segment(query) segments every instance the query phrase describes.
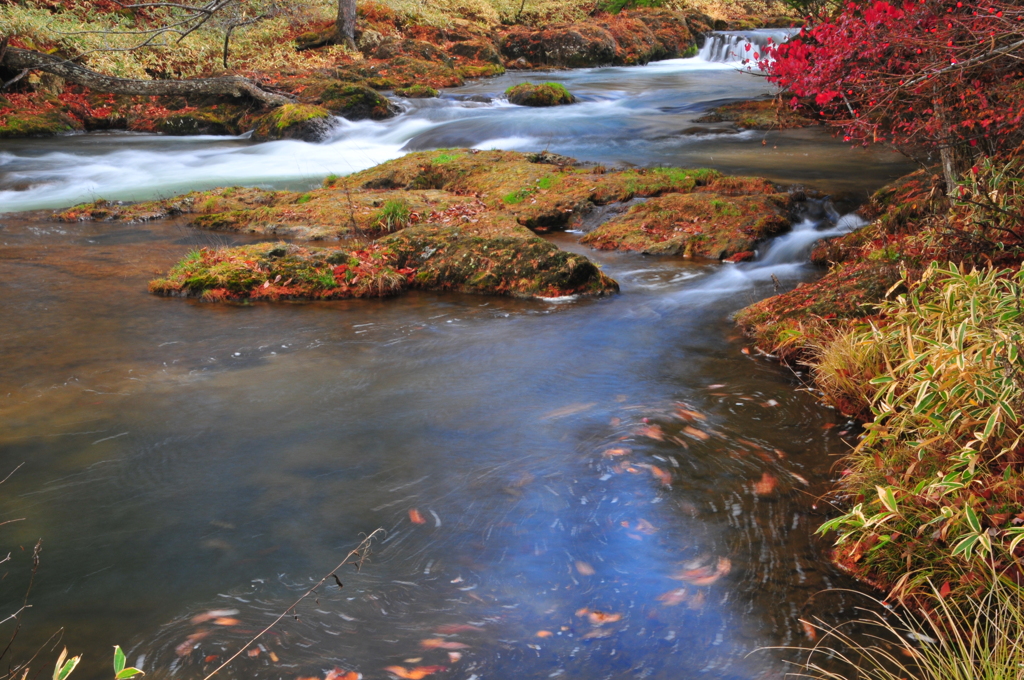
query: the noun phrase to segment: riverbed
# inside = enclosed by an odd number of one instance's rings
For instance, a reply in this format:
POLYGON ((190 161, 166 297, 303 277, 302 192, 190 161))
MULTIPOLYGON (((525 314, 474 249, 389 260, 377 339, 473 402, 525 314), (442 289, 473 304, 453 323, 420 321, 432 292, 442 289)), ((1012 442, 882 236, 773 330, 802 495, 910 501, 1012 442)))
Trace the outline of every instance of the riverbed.
POLYGON ((755 300, 817 275, 802 260, 821 229, 851 229, 807 222, 743 266, 589 251, 570 232, 549 236, 562 248, 587 254, 622 285, 622 293, 606 299, 546 301, 419 293, 384 301, 218 305, 149 296, 145 284, 192 248, 245 242, 241 237, 196 231, 172 219, 141 224, 52 222, 46 210, 92 199, 131 200, 220 185, 307 187, 327 174, 356 171, 413 149, 459 146, 552 151, 604 164, 703 166, 813 186, 854 201, 911 168, 889 152, 849 148, 820 129, 764 133, 693 122, 711 104, 769 93, 764 81, 729 64, 697 58, 638 67, 508 75, 446 91, 440 99, 403 102, 406 112, 389 122, 338 122, 332 139, 320 144, 105 134, 5 142, 0 155, 0 239, 0 351, 0 476, 23 464, 2 488, 3 517, 4 545, 13 552, 3 593, 6 613, 20 606, 37 538, 44 542, 17 654, 28 655, 60 627, 70 652, 87 654, 76 679, 108 677, 110 647, 119 643, 150 677, 202 678, 333 568, 365 533, 385 529, 360 571, 347 567, 332 579, 220 676, 270 679, 320 676, 334 667, 384 679, 387 667, 445 666, 449 678, 776 678, 794 654, 757 648, 809 643, 799 618, 848 616, 858 597, 822 590, 854 585, 830 566, 814 531, 827 510, 816 505, 855 436, 847 422, 817 403, 792 374, 748 348, 728 317, 755 300), (567 85, 583 102, 567 109, 533 110, 510 106, 499 97, 508 85, 538 77, 567 85))

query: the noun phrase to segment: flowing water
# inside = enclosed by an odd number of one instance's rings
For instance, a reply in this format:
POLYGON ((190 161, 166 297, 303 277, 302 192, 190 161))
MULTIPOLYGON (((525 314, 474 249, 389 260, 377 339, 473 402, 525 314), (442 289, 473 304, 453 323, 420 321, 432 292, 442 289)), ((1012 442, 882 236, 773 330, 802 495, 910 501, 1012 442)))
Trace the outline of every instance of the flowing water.
MULTIPOLYGON (((45 539, 16 653, 26 657, 59 628, 72 653, 85 652, 80 678, 108 678, 109 646, 120 643, 151 677, 201 678, 333 568, 366 532, 386 529, 361 571, 346 567, 297 609, 221 676, 293 679, 336 667, 386 679, 385 666, 445 666, 450 678, 780 678, 792 654, 755 648, 806 643, 799 617, 839 617, 860 601, 822 589, 852 585, 829 566, 813 531, 824 515, 816 505, 854 434, 773 362, 747 352, 728 316, 743 305, 815 275, 802 261, 814 239, 858 226, 853 216, 832 224, 810 219, 762 249, 758 261, 736 266, 586 250, 568 232, 550 237, 562 247, 592 256, 622 285, 622 293, 604 300, 538 301, 417 293, 396 300, 290 304, 214 305, 148 296, 145 282, 195 246, 235 243, 242 239, 195 231, 171 219, 143 224, 56 224, 40 211, 0 216, 0 475, 23 464, 3 485, 2 514, 4 545, 12 552, 3 589, 3 614, 19 607, 31 573, 32 545, 45 539)), ((332 139, 322 144, 105 134, 3 143, 0 153, 0 208, 11 211, 55 207, 98 196, 124 200, 230 183, 301 187, 330 172, 349 172, 421 147, 467 146, 550 150, 597 162, 717 167, 861 196, 908 167, 891 155, 845 148, 820 131, 733 133, 692 121, 714 102, 763 94, 765 82, 724 64, 694 58, 636 67, 545 73, 542 78, 564 83, 584 101, 568 109, 530 111, 499 100, 505 86, 537 75, 518 73, 448 91, 442 99, 406 102, 407 112, 390 122, 339 123, 332 139)))

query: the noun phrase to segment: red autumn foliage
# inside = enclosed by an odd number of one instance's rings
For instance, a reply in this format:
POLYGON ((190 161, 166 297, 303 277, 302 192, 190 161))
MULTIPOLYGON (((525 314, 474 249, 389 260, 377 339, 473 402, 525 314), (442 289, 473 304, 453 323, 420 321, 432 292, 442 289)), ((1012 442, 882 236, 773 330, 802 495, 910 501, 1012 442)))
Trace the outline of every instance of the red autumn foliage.
POLYGON ((962 0, 850 1, 831 16, 818 17, 789 42, 768 48, 759 63, 771 81, 801 97, 813 97, 827 123, 841 130, 846 140, 859 143, 886 142, 918 160, 935 162, 941 155, 949 183, 951 170, 965 172, 970 159, 983 154, 998 155, 1019 151, 1024 137, 1024 64, 1019 57, 1024 50, 1024 7, 1017 1, 967 2, 962 0))

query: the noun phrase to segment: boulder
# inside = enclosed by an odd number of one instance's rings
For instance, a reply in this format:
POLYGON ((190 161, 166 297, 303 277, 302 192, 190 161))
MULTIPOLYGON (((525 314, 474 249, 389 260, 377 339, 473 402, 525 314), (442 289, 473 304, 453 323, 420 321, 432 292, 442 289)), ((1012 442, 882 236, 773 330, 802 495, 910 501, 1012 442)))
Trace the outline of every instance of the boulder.
POLYGON ((252 138, 257 141, 291 139, 312 142, 322 141, 326 136, 330 127, 331 112, 320 106, 304 104, 285 104, 256 119, 252 138))
POLYGON ((521 83, 507 89, 505 93, 510 103, 518 105, 536 107, 546 107, 571 104, 578 100, 561 84, 553 83, 534 84, 530 83, 521 83))

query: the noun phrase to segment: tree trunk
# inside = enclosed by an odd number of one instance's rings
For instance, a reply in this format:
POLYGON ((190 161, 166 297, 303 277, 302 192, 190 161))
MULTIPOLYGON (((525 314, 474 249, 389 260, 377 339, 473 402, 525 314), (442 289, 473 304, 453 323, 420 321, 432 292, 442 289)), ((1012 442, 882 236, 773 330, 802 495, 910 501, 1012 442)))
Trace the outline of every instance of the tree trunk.
POLYGON ((335 40, 336 44, 342 44, 355 51, 356 47, 354 36, 357 15, 356 10, 356 0, 338 0, 338 13, 335 27, 336 31, 335 40))
POLYGON ((252 81, 243 77, 231 76, 212 78, 173 80, 139 80, 119 78, 102 74, 65 59, 35 51, 8 47, 1 63, 14 70, 40 70, 60 76, 68 81, 95 91, 114 94, 149 96, 190 96, 203 95, 240 96, 247 95, 267 105, 277 106, 293 102, 290 98, 261 89, 252 81))
POLYGON ((939 150, 946 187, 947 196, 953 196, 958 185, 959 177, 959 171, 953 137, 946 121, 944 110, 944 104, 937 95, 933 100, 933 111, 942 132, 947 138, 940 143, 939 150))

